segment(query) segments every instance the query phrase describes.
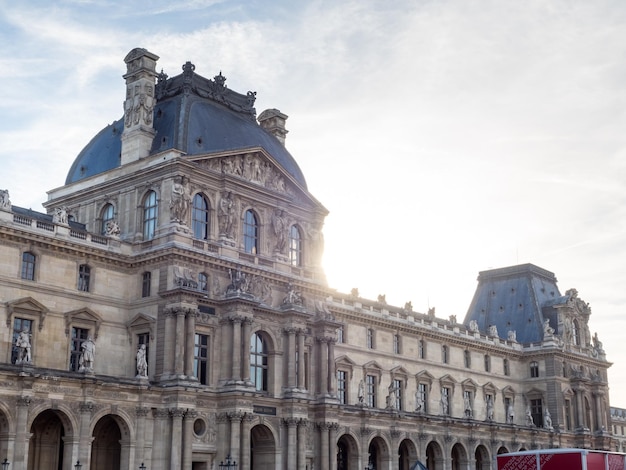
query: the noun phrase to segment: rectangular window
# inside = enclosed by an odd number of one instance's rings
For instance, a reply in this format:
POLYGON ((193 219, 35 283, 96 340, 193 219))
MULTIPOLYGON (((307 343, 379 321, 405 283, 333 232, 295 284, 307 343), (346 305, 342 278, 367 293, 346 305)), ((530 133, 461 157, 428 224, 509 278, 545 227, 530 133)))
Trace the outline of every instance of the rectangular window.
POLYGON ((444 364, 448 364, 449 360, 449 357, 448 346, 444 345, 443 347, 442 345, 442 361, 444 364))
POLYGON ((416 411, 420 411, 426 413, 428 412, 428 386, 424 383, 420 383, 418 386, 418 391, 416 407, 416 411))
POLYGON ((22 256, 21 278, 27 280, 34 280, 35 264, 35 255, 29 252, 24 252, 22 256))
POLYGON ((504 375, 509 376, 510 374, 509 360, 505 358, 503 361, 503 369, 504 375))
POLYGON ((29 363, 32 361, 31 354, 31 347, 32 343, 31 339, 32 335, 32 320, 20 318, 14 318, 13 325, 13 335, 11 361, 12 364, 19 363, 29 363))
POLYGON ((539 366, 538 362, 534 361, 530 363, 530 376, 531 378, 535 378, 539 377, 539 366))
POLYGON ((142 276, 142 297, 145 298, 150 296, 151 294, 151 272, 144 272, 142 276))
POLYGON ((347 404, 347 382, 346 378, 347 376, 346 371, 338 370, 337 373, 337 390, 339 402, 341 404, 347 404))
POLYGON ((543 427, 543 421, 542 400, 540 399, 531 399, 530 402, 531 413, 535 426, 539 427, 543 427))
POLYGON ((194 373, 200 384, 204 385, 208 385, 208 371, 209 349, 209 335, 195 334, 194 357, 194 373))
POLYGON ((398 379, 394 379, 393 382, 394 391, 395 395, 395 409, 398 410, 402 410, 403 408, 402 398, 403 396, 403 384, 402 380, 398 379))
POLYGON ((443 387, 441 391, 442 396, 441 397, 441 411, 443 415, 450 415, 450 389, 447 387, 443 387))
POLYGON ((374 408, 376 407, 376 377, 372 375, 366 375, 366 384, 367 404, 369 407, 374 408))
POLYGON ((83 264, 79 266, 78 289, 79 291, 88 292, 90 288, 90 266, 83 264))
POLYGON ((344 343, 344 327, 343 325, 338 328, 337 329, 337 342, 340 343, 344 343))
POLYGON ((485 370, 486 372, 490 372, 491 368, 491 359, 489 355, 485 355, 484 358, 484 364, 485 370))
POLYGON ((418 355, 419 359, 425 359, 425 341, 422 339, 421 338, 418 342, 418 355))
POLYGON ((472 392, 468 390, 463 391, 464 405, 464 413, 465 417, 470 418, 472 417, 472 392))
POLYGON ((82 352, 81 347, 83 342, 87 339, 89 335, 89 331, 88 329, 73 327, 72 330, 70 360, 69 371, 79 371, 80 365, 80 357, 82 352))
POLYGON ((571 430, 571 404, 570 400, 565 400, 565 420, 566 430, 571 430))
POLYGON ((367 343, 367 348, 370 349, 374 349, 374 331, 370 328, 368 328, 367 331, 366 335, 367 335, 366 339, 367 343))
POLYGON ((393 341, 393 350, 394 354, 400 354, 401 350, 401 340, 399 335, 398 334, 394 334, 393 341))
POLYGON ((470 368, 471 366, 471 353, 469 350, 465 350, 464 353, 464 364, 466 368, 470 368))

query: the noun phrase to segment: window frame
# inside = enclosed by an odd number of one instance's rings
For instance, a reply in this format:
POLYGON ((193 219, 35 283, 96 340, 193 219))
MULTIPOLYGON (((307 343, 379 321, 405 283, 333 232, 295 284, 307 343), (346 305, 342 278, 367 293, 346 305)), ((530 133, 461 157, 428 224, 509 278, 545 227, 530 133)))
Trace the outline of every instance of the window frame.
POLYGON ((365 402, 367 406, 372 408, 376 408, 377 400, 377 375, 371 374, 366 374, 365 387, 365 402))
POLYGON ((211 337, 207 334, 199 332, 194 332, 194 351, 193 368, 194 376, 201 385, 209 385, 209 374, 211 337))
POLYGON ((348 380, 349 372, 342 369, 338 369, 336 373, 337 373, 337 397, 340 404, 347 404, 348 388, 348 380))
POLYGON ((265 335, 258 331, 253 333, 252 332, 250 343, 250 377, 251 381, 254 385, 256 390, 260 392, 269 392, 269 342, 265 335), (260 344, 261 349, 257 348, 260 344))
POLYGON ((71 327, 70 348, 69 371, 75 372, 79 372, 80 366, 80 357, 82 353, 82 349, 81 349, 83 342, 87 340, 91 335, 91 330, 80 325, 73 325, 71 327), (80 332, 80 335, 76 334, 80 332))
POLYGON ((209 282, 209 278, 208 274, 204 272, 199 272, 197 278, 197 286, 198 291, 206 293, 208 293, 209 282))
POLYGON ((539 362, 537 361, 531 361, 529 364, 529 370, 530 378, 538 378, 540 377, 539 366, 539 362))
POLYGON ((100 221, 100 235, 105 236, 107 233, 107 226, 108 222, 111 222, 115 220, 115 209, 112 203, 106 203, 103 207, 100 213, 101 214, 100 221))
POLYGON ((297 225, 292 225, 289 230, 289 262, 292 266, 297 267, 302 267, 303 251, 303 244, 302 233, 297 225))
POLYGON ((192 231, 194 239, 204 240, 208 240, 210 235, 210 215, 211 207, 208 199, 203 193, 196 193, 192 200, 192 231))
POLYGON ((152 271, 144 271, 142 274, 142 284, 141 297, 143 298, 147 298, 151 296, 152 271))
POLYGON ((255 256, 259 254, 260 240, 259 219, 256 213, 251 209, 247 209, 244 214, 243 227, 243 244, 244 252, 255 256))
POLYGON ((150 189, 144 196, 142 204, 142 232, 144 241, 152 240, 155 238, 158 219, 158 215, 159 203, 156 191, 150 189))
POLYGON ((21 262, 20 277, 24 280, 35 281, 35 277, 37 264, 37 255, 31 251, 22 251, 21 262), (30 259, 25 259, 28 257, 30 259))
POLYGON ((441 348, 442 356, 442 363, 445 364, 449 364, 450 357, 448 356, 450 355, 449 351, 449 347, 446 345, 442 345, 442 350, 441 348))
POLYGON ((78 268, 77 290, 81 292, 91 292, 91 288, 93 287, 92 276, 92 270, 90 265, 86 263, 81 263, 78 268))

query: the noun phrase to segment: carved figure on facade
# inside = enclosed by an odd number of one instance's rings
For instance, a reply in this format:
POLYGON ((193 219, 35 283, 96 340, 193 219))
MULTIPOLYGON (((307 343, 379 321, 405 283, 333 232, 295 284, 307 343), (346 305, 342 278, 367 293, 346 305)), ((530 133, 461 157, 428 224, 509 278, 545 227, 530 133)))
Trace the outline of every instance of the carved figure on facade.
POLYGON ((148 378, 148 367, 146 353, 146 344, 141 344, 138 349, 136 356, 136 360, 137 376, 139 378, 148 378))
POLYGON ((303 300, 301 292, 296 290, 296 287, 292 283, 288 283, 287 288, 287 293, 283 300, 283 305, 303 305, 303 300))
POLYGON ((476 320, 471 320, 469 323, 469 331, 474 333, 479 331, 479 329, 478 324, 476 320))
POLYGON ((357 288, 352 288, 350 292, 350 295, 355 298, 358 298, 359 296, 359 289, 357 288))
POLYGON ((489 336, 494 337, 499 337, 497 327, 496 325, 489 325, 488 330, 488 332, 489 336))
POLYGON ((514 409, 512 401, 511 400, 508 405, 506 412, 506 420, 507 424, 512 424, 514 423, 515 415, 514 409))
POLYGON ((180 179, 174 182, 172 189, 172 193, 169 206, 170 210, 170 218, 171 220, 185 225, 187 220, 191 201, 186 177, 181 177, 180 179))
POLYGON ((53 212, 52 219, 53 223, 63 225, 68 225, 68 209, 65 207, 54 208, 54 214, 53 212))
POLYGON ((469 396, 465 394, 464 399, 464 413, 466 418, 471 418, 473 413, 472 407, 471 404, 471 400, 469 396))
POLYGON ((11 211, 11 202, 9 196, 9 191, 5 189, 1 189, 3 190, 0 190, 0 210, 9 211, 11 211))
POLYGON ((525 413, 526 425, 529 426, 533 426, 535 425, 531 410, 530 406, 528 405, 527 404, 525 413))
POLYGON ((263 162, 259 156, 251 154, 247 154, 245 157, 245 167, 244 176, 249 180, 258 184, 264 185, 265 179, 266 168, 263 164, 263 162))
POLYGON ((358 392, 357 394, 358 398, 358 402, 359 404, 363 404, 364 402, 364 394, 365 390, 364 381, 361 379, 358 386, 358 392))
POLYGON ((107 221, 105 228, 105 235, 109 237, 119 237, 121 230, 118 224, 115 220, 109 220, 111 221, 107 221))
POLYGON ((599 339, 597 332, 595 332, 593 338, 592 338, 594 350, 597 352, 602 352, 604 351, 603 346, 603 344, 599 339))
POLYGON ((142 89, 141 84, 136 83, 132 89, 128 86, 127 91, 127 98, 124 104, 125 114, 125 126, 130 127, 133 125, 145 125, 152 127, 154 103, 154 93, 153 86, 148 83, 144 84, 142 89))
POLYGON ((395 409, 396 407, 396 401, 397 397, 396 395, 397 391, 392 378, 392 380, 388 388, 388 394, 386 398, 386 401, 387 409, 395 409))
POLYGON ((457 322, 457 316, 455 315, 450 315, 449 318, 449 322, 452 324, 456 324, 457 322))
POLYGON ((543 426, 545 428, 552 431, 554 429, 551 416, 550 411, 546 408, 543 421, 544 421, 543 426))
POLYGON ((226 294, 244 294, 249 293, 249 282, 245 274, 238 268, 234 270, 230 269, 228 270, 230 281, 230 283, 227 287, 226 294))
POLYGON ((195 273, 191 269, 186 267, 174 266, 174 276, 176 285, 182 287, 186 287, 196 289, 198 288, 198 284, 195 273))
POLYGON ((487 421, 493 421, 494 419, 494 406, 493 399, 491 395, 487 395, 486 406, 486 417, 487 421))
POLYGON ((234 201, 231 192, 223 192, 218 207, 218 221, 220 236, 224 236, 228 238, 233 238, 234 212, 235 212, 234 201))
POLYGON ((427 315, 432 318, 434 318, 436 314, 436 308, 434 307, 430 307, 429 309, 428 307, 427 315))
POLYGON ((424 402, 422 394, 418 388, 415 393, 415 411, 421 414, 424 410, 424 402))
POLYGON ((407 312, 412 312, 413 310, 412 302, 410 301, 406 301, 404 305, 404 310, 407 312))
POLYGON ((445 392, 445 389, 442 389, 441 394, 440 406, 442 415, 447 416, 449 413, 449 406, 448 397, 445 392))
POLYGON ((550 325, 549 319, 545 319, 543 325, 544 335, 544 339, 549 338, 553 336, 555 330, 550 325))
POLYGON ((272 301, 272 288, 269 282, 262 276, 258 275, 254 275, 250 281, 249 286, 249 292, 257 299, 262 303, 267 305, 271 305, 272 301))
POLYGON ((568 306, 572 307, 576 312, 581 314, 588 315, 591 313, 589 305, 587 302, 585 302, 578 297, 578 292, 576 288, 572 288, 567 290, 565 294, 568 298, 567 302, 568 306))
POLYGON ((17 348, 17 352, 16 365, 25 364, 31 364, 31 335, 27 329, 23 329, 19 334, 16 339, 15 344, 17 348))
POLYGON ((385 305, 387 304, 386 299, 386 295, 384 294, 379 294, 377 298, 378 303, 385 305))
POLYGON ((91 336, 88 336, 87 340, 84 341, 81 345, 81 354, 79 360, 79 372, 93 372, 94 362, 95 361, 96 345, 91 336))
POLYGON ((277 208, 274 212, 272 218, 272 225, 275 237, 275 251, 279 253, 284 253, 286 248, 287 242, 286 222, 284 210, 277 208))
POLYGON ((516 339, 516 330, 508 330, 507 335, 508 342, 509 341, 514 342, 518 341, 516 339))

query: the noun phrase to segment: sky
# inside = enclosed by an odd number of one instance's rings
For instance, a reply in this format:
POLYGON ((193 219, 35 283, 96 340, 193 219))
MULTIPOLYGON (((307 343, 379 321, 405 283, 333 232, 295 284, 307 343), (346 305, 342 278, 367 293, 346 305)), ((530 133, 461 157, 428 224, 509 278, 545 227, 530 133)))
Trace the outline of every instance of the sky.
POLYGON ((390 2, 379 0, 183 0, 179 1, 35 0, 23 2, 0 0, 0 188, 10 190, 12 204, 41 211, 46 191, 63 185, 68 171, 77 154, 101 128, 123 116, 125 56, 132 49, 140 46, 160 56, 157 68, 174 77, 189 60, 201 76, 212 77, 221 71, 233 91, 257 91, 256 110, 276 108, 289 115, 286 145, 304 172, 310 192, 330 211, 326 221, 324 263, 329 285, 344 293, 358 287, 360 296, 373 299, 383 293, 390 305, 403 306, 408 300, 419 313, 435 307, 437 317, 463 319, 471 302, 479 271, 531 262, 556 274, 561 294, 573 286, 591 307, 590 330, 598 333, 613 367, 608 371, 612 406, 626 407, 626 348, 621 344, 626 325, 626 8, 624 0, 397 0, 390 2))

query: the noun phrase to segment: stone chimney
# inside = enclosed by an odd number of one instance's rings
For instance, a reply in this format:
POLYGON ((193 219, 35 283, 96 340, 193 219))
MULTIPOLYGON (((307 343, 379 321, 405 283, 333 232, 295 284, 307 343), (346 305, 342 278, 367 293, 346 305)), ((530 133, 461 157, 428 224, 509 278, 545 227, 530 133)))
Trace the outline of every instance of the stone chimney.
POLYGON ((122 135, 121 160, 122 165, 135 161, 148 156, 150 151, 155 134, 153 126, 153 113, 155 102, 155 92, 156 62, 159 57, 142 48, 135 48, 128 53, 124 60, 127 65, 127 72, 123 77, 126 81, 126 99, 124 103, 124 130, 122 135))
POLYGON ((261 127, 273 135, 285 146, 285 141, 288 131, 285 127, 286 120, 288 119, 288 116, 282 113, 277 109, 268 109, 259 114, 258 121, 261 127))

